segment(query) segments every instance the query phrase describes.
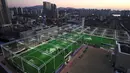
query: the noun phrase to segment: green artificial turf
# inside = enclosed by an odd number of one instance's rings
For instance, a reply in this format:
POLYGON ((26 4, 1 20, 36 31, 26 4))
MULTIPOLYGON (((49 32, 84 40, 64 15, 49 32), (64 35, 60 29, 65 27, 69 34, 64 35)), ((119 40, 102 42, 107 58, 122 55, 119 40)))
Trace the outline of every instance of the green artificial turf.
POLYGON ((24 58, 26 61, 28 61, 26 62, 24 61, 17 57, 14 57, 13 59, 18 67, 22 69, 24 69, 25 72, 30 73, 38 73, 38 70, 35 68, 31 66, 33 65, 28 64, 27 62, 30 62, 28 63, 34 64, 34 66, 39 67, 45 64, 47 64, 41 68, 39 72, 44 73, 51 73, 58 69, 61 64, 64 64, 62 63, 66 60, 64 60, 64 56, 66 56, 70 51, 74 51, 73 52, 78 48, 84 43, 87 43, 96 45, 109 48, 108 46, 102 45, 102 43, 105 43, 115 45, 115 40, 111 39, 104 38, 102 37, 92 36, 85 34, 80 34, 76 32, 71 33, 67 34, 66 34, 57 38, 53 40, 48 41, 46 44, 42 44, 39 46, 35 47, 35 48, 30 50, 26 52, 21 54, 20 56, 24 58), (73 42, 76 41, 78 42, 73 42), (60 55, 57 55, 58 54, 60 55))

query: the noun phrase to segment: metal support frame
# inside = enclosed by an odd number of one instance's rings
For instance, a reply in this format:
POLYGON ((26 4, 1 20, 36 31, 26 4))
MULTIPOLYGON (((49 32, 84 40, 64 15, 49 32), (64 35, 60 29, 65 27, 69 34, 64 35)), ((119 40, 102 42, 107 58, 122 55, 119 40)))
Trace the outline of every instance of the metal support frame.
POLYGON ((95 28, 91 33, 90 35, 93 35, 96 30, 98 30, 98 28, 95 28))
POLYGON ((130 42, 130 36, 127 31, 126 34, 128 37, 128 42, 130 42))
POLYGON ((117 41, 117 31, 116 30, 114 31, 115 37, 114 37, 117 41))
MULTIPOLYGON (((51 57, 48 61, 44 62, 42 60, 43 64, 39 66, 39 67, 34 64, 30 62, 25 59, 24 58, 24 57, 19 56, 21 55, 17 55, 14 57, 19 57, 21 60, 22 65, 23 69, 22 69, 24 72, 24 67, 23 62, 25 62, 31 66, 37 69, 38 71, 38 73, 42 73, 40 71, 41 68, 45 67, 45 72, 47 68, 46 65, 48 63, 52 60, 54 59, 53 63, 54 61, 54 69, 55 67, 55 60, 56 56, 60 55, 63 51, 65 54, 65 50, 72 45, 72 44, 77 43, 78 40, 84 37, 82 36, 84 35, 81 36, 77 38, 76 37, 76 41, 75 39, 73 43, 72 40, 70 45, 69 45, 65 48, 59 52, 55 55, 53 56, 46 53, 44 54, 51 57)), ((37 48, 36 47, 44 44, 48 42, 54 40, 52 39, 57 39, 55 38, 53 38, 50 40, 48 41, 36 46, 32 48, 30 47, 32 49, 27 50, 26 52, 30 50, 34 49, 35 50, 36 50, 36 51, 29 54, 27 56, 36 52, 38 52, 43 53, 41 52, 43 51, 39 50, 33 48, 37 48)), ((3 47, 5 46, 3 45, 0 46, 3 48, 2 51, 4 55, 4 49, 9 52, 9 53, 14 54, 12 50, 11 52, 11 50, 6 48, 7 47, 3 47)), ((83 34, 85 30, 86 31, 88 31, 86 30, 90 28, 88 27, 85 29, 81 29, 79 34, 83 34)), ((98 31, 98 28, 95 28, 91 33, 90 35, 93 35, 94 34, 97 29, 98 31)), ((83 27, 79 27, 70 31, 74 32, 79 29, 83 27)), ((69 40, 65 38, 65 35, 68 34, 67 32, 66 34, 60 35, 63 36, 63 39, 69 41, 69 40)), ((102 34, 102 38, 103 37, 107 30, 108 29, 105 29, 102 34)), ((117 31, 116 30, 114 31, 115 35, 115 39, 117 39, 117 31)), ((55 44, 49 44, 51 45, 55 48, 56 48, 55 44)), ((129 36, 129 40, 130 42, 130 37, 128 33, 126 34, 129 36)), ((38 38, 38 41, 40 41, 40 35, 38 38)), ((48 33, 48 37, 52 38, 49 35, 48 33)), ((20 40, 15 40, 17 41, 13 41, 16 42, 20 40)), ((30 39, 32 37, 31 35, 30 39)), ((12 62, 13 62, 13 61, 11 58, 12 62)), ((82 42, 83 44, 83 39, 82 42)), ((71 49, 72 51, 72 46, 71 49)), ((8 44, 4 44, 6 45, 8 44)))
POLYGON ((22 56, 21 59, 22 60, 33 67, 37 69, 38 69, 38 66, 37 66, 23 58, 22 56))
POLYGON ((102 34, 102 38, 106 33, 107 29, 105 29, 102 34))

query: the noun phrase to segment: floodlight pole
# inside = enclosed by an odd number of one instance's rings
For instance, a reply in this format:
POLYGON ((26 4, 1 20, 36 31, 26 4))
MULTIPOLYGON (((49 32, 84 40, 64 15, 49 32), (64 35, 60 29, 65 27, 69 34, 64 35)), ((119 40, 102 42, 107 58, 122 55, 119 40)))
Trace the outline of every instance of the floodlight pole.
POLYGON ((85 17, 82 17, 82 31, 84 29, 85 19, 85 17))

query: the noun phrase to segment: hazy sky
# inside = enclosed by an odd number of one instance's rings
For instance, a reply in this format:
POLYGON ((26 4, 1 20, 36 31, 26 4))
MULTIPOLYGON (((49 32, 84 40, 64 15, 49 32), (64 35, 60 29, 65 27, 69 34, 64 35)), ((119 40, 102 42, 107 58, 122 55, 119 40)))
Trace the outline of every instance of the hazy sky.
POLYGON ((31 6, 38 5, 42 5, 43 1, 46 1, 54 3, 59 7, 67 7, 82 8, 101 8, 99 9, 104 8, 119 9, 130 9, 130 0, 7 0, 9 7, 15 7, 13 6, 20 7, 31 6))

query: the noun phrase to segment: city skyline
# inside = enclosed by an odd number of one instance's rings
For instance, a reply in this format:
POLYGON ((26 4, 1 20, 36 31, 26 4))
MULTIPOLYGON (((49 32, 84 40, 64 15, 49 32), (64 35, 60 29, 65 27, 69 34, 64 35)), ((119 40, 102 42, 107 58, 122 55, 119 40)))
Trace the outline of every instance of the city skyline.
POLYGON ((53 3, 54 3, 59 7, 66 7, 81 8, 87 8, 102 9, 102 8, 105 9, 114 9, 125 10, 123 9, 128 10, 130 10, 130 6, 129 3, 130 5, 130 0, 64 0, 66 1, 62 0, 33 0, 35 1, 29 0, 7 0, 8 6, 11 7, 25 7, 38 5, 42 5, 43 3, 43 1, 47 1, 53 3))

